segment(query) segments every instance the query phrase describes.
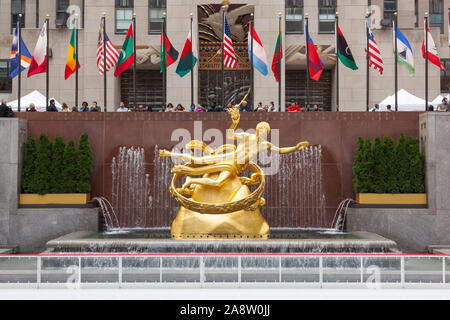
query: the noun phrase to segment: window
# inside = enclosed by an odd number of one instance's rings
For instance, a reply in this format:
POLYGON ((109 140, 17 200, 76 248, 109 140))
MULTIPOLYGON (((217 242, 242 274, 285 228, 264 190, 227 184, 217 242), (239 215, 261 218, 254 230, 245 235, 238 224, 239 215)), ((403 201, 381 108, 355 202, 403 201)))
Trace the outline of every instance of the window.
POLYGON ((19 14, 22 14, 22 17, 20 26, 21 28, 25 28, 25 0, 12 0, 11 3, 11 27, 12 29, 16 28, 17 23, 19 14))
MULTIPOLYGON (((397 12, 397 1, 395 0, 384 0, 384 19, 386 19, 390 21, 393 21, 394 19, 394 13, 397 12)), ((391 25, 392 27, 392 24, 391 25)))
POLYGON ((149 0, 149 34, 158 34, 162 32, 163 22, 163 14, 166 10, 166 0, 149 0))
POLYGON ((336 0, 319 0, 319 33, 334 33, 335 31, 335 16, 337 5, 336 0))
POLYGON ((116 34, 123 34, 127 32, 133 19, 134 5, 134 0, 115 0, 115 28, 116 34))
POLYGON ((430 19, 429 23, 430 27, 439 27, 440 29, 440 33, 443 34, 444 32, 444 15, 443 17, 444 5, 443 0, 430 0, 429 3, 429 9, 430 19))
POLYGON ((303 0, 286 0, 285 17, 286 33, 294 34, 299 33, 303 33, 304 26, 303 17, 303 0))
POLYGON ((0 60, 0 92, 3 93, 12 93, 12 80, 10 77, 10 73, 9 60, 0 60))
POLYGON ((440 70, 441 78, 441 93, 445 94, 449 94, 450 92, 450 59, 441 59, 442 66, 443 65, 446 69, 447 71, 440 70))
POLYGON ((68 8, 70 4, 70 0, 57 0, 56 3, 56 18, 55 22, 56 28, 67 28, 67 20, 69 16, 69 13, 67 13, 67 8, 68 8))
POLYGON ((420 0, 415 0, 415 27, 418 28, 419 26, 419 6, 418 1, 420 0))

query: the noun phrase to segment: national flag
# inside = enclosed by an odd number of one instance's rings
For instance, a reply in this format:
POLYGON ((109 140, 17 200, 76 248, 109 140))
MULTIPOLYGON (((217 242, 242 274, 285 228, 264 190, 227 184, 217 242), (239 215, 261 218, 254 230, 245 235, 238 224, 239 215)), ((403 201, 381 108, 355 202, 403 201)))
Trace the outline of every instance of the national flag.
MULTIPOLYGON (((410 44, 406 37, 400 31, 396 26, 394 21, 393 29, 394 37, 394 42, 395 40, 395 33, 396 27, 397 29, 397 59, 398 63, 405 65, 408 69, 411 77, 415 74, 414 61, 414 55, 410 44)), ((394 55, 395 53, 395 42, 394 43, 394 55)))
POLYGON ((134 50, 133 22, 131 23, 124 42, 121 50, 120 51, 119 59, 117 63, 115 71, 114 76, 117 77, 122 73, 128 69, 134 62, 135 57, 134 50))
POLYGON ((198 60, 198 55, 196 51, 196 47, 193 43, 192 35, 191 32, 189 32, 180 60, 177 67, 176 72, 180 77, 182 77, 189 73, 191 70, 191 65, 192 63, 192 68, 194 68, 198 60))
POLYGON ((358 70, 358 66, 357 66, 354 58, 346 40, 344 36, 339 27, 337 27, 337 50, 338 56, 341 62, 347 67, 353 70, 358 70))
POLYGON ((45 23, 41 30, 37 43, 35 47, 30 66, 28 72, 28 77, 36 74, 43 73, 47 72, 47 24, 45 23))
POLYGON ((274 74, 277 83, 278 82, 279 82, 280 77, 280 73, 281 61, 283 58, 282 39, 282 35, 280 31, 277 38, 277 40, 274 55, 272 63, 272 70, 274 74))
POLYGON ((167 68, 175 62, 177 61, 179 54, 179 53, 172 45, 168 37, 163 33, 161 33, 161 47, 160 51, 161 55, 161 74, 164 70, 164 68, 167 68), (164 47, 164 43, 165 45, 165 50, 164 47))
MULTIPOLYGON (((10 65, 10 77, 13 78, 18 75, 19 71, 19 22, 17 22, 17 26, 14 33, 12 45, 10 65)), ((21 61, 20 63, 21 67, 20 72, 21 72, 30 66, 32 59, 31 55, 28 50, 22 38, 20 40, 21 61)))
POLYGON ((248 52, 250 61, 251 61, 252 51, 252 47, 251 40, 253 36, 253 64, 254 68, 258 70, 262 74, 265 76, 268 74, 267 61, 266 54, 261 41, 259 37, 253 27, 253 23, 250 23, 249 29, 248 42, 248 52))
POLYGON ((320 59, 319 55, 315 46, 312 39, 310 38, 307 25, 305 25, 306 35, 306 40, 308 48, 309 54, 307 58, 309 59, 309 71, 311 79, 316 80, 314 81, 319 81, 321 75, 324 69, 324 65, 320 59))
POLYGON ((77 60, 77 53, 75 52, 76 42, 78 41, 76 38, 76 26, 74 25, 72 32, 66 61, 65 74, 65 79, 67 80, 72 74, 76 72, 76 70, 80 68, 80 64, 77 60))
POLYGON ((425 49, 426 47, 426 39, 424 38, 422 49, 423 58, 426 59, 427 57, 426 52, 428 51, 428 60, 433 64, 440 68, 444 71, 446 71, 446 70, 442 65, 440 61, 439 55, 433 39, 430 32, 429 28, 425 25, 424 30, 425 38, 428 32, 428 50, 425 49))
POLYGON ((381 75, 382 75, 384 71, 384 67, 382 57, 377 45, 376 40, 375 42, 374 36, 369 26, 366 21, 366 29, 367 35, 369 39, 369 67, 371 67, 379 71, 381 75))
POLYGON ((224 26, 223 44, 224 52, 224 60, 223 62, 225 67, 232 68, 236 68, 237 62, 237 60, 231 37, 231 33, 230 30, 226 16, 225 15, 224 26))
POLYGON ((97 50, 97 65, 99 73, 103 76, 105 67, 104 60, 105 57, 104 52, 104 44, 106 48, 106 71, 108 71, 112 68, 116 66, 119 59, 119 53, 110 40, 105 31, 105 45, 103 39, 103 25, 100 25, 100 29, 99 34, 97 50))

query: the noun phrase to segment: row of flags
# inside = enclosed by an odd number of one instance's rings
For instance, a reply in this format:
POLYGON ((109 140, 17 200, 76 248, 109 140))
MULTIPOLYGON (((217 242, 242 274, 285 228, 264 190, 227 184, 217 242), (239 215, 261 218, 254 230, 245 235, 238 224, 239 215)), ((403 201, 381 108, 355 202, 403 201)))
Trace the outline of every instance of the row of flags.
MULTIPOLYGON (((15 29, 12 43, 10 75, 12 79, 19 74, 19 46, 21 51, 20 67, 22 71, 28 68, 28 77, 37 74, 46 72, 47 66, 47 27, 45 23, 39 36, 33 55, 31 55, 22 39, 18 36, 19 24, 15 29)), ((99 73, 103 74, 105 70, 103 34, 105 34, 106 60, 106 72, 115 67, 114 75, 117 77, 131 66, 134 62, 135 57, 134 50, 133 24, 131 24, 120 52, 116 49, 100 25, 97 50, 97 65, 99 73)), ((265 77, 268 73, 267 57, 262 43, 252 24, 249 25, 249 36, 248 53, 250 58, 253 53, 253 66, 265 77), (253 46, 250 40, 253 39, 253 46)), ((412 47, 407 39, 394 23, 394 41, 397 41, 397 61, 408 68, 410 75, 414 75, 414 57, 412 47), (397 30, 397 37, 395 40, 395 30, 397 30)), ((191 62, 195 66, 198 60, 198 55, 196 47, 193 43, 192 34, 189 32, 176 72, 181 78, 191 71, 191 62)), ((308 54, 308 62, 311 79, 318 81, 324 69, 324 65, 309 34, 307 25, 305 25, 305 31, 308 54)), ((337 27, 336 38, 338 58, 345 66, 353 70, 358 70, 357 66, 348 44, 341 30, 337 27)), ((366 28, 369 44, 369 67, 375 69, 382 75, 384 71, 383 59, 373 33, 366 22, 366 28)), ((225 17, 223 50, 224 66, 228 68, 237 68, 237 59, 227 19, 225 17)), ((166 34, 161 33, 161 72, 178 60, 179 53, 172 45, 166 34)), ((70 40, 65 71, 65 79, 69 78, 80 66, 79 61, 76 69, 76 30, 74 25, 70 40)), ((425 24, 424 32, 428 34, 428 49, 424 40, 422 47, 422 53, 425 60, 427 50, 429 61, 440 68, 445 70, 440 61, 439 55, 429 29, 425 24)), ((279 63, 283 58, 281 30, 278 35, 272 65, 272 70, 277 83, 280 77, 279 63)))

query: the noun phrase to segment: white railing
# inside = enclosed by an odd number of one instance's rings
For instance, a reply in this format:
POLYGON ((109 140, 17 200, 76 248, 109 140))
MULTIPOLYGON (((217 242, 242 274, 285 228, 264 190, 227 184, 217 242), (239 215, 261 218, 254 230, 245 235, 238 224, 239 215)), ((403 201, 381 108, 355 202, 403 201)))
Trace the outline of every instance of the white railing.
POLYGON ((146 288, 169 287, 204 288, 232 287, 236 288, 263 287, 282 288, 286 287, 313 288, 328 288, 332 287, 349 288, 450 288, 450 256, 438 255, 396 255, 364 254, 360 255, 332 254, 317 255, 309 254, 285 254, 276 255, 258 254, 226 255, 209 254, 121 255, 70 255, 60 254, 58 255, 20 255, 0 256, 0 288, 95 288, 99 287, 124 288, 146 288))

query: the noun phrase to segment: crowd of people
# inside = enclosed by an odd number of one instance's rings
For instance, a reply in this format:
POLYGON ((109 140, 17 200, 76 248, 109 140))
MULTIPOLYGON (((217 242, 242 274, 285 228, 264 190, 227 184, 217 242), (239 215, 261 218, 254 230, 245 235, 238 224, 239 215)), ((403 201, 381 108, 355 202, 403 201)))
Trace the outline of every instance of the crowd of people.
MULTIPOLYGON (((242 112, 280 112, 280 108, 275 106, 274 102, 265 105, 261 102, 254 108, 248 105, 248 101, 244 101, 239 105, 232 105, 232 103, 228 103, 224 108, 214 105, 207 108, 200 105, 192 104, 189 108, 185 108, 182 104, 179 104, 175 107, 172 103, 168 103, 166 107, 162 110, 154 108, 148 105, 140 105, 136 107, 127 106, 122 100, 116 112, 156 112, 160 111, 165 112, 220 112, 225 111, 231 108, 238 108, 242 112)), ((101 112, 101 106, 100 108, 95 100, 89 106, 89 102, 84 101, 79 109, 75 106, 70 108, 66 103, 62 103, 61 107, 61 111, 59 111, 55 103, 55 100, 52 99, 46 109, 46 112, 101 112)), ((295 101, 291 101, 289 107, 287 108, 287 112, 318 112, 325 110, 321 107, 315 105, 309 108, 299 106, 295 101)), ((450 112, 450 106, 447 98, 443 98, 442 103, 438 105, 436 109, 433 105, 429 106, 428 111, 446 112, 450 112)), ((13 113, 12 109, 7 104, 6 100, 2 100, 0 106, 0 117, 12 117, 13 113)), ((26 112, 37 112, 35 105, 32 103, 26 108, 26 112)), ((381 111, 379 104, 376 104, 369 112, 377 112, 381 111)), ((385 110, 389 113, 394 111, 391 105, 387 105, 385 110)))
MULTIPOLYGON (((180 104, 175 105, 169 102, 162 112, 222 112, 232 108, 236 108, 240 110, 240 112, 280 112, 280 108, 275 106, 275 104, 273 101, 265 105, 260 101, 254 109, 249 105, 247 101, 243 101, 240 105, 234 105, 230 102, 223 108, 220 106, 214 105, 210 107, 204 107, 200 105, 192 104, 187 108, 180 104)), ((115 111, 120 112, 150 112, 154 111, 151 106, 139 105, 137 108, 127 107, 124 102, 120 102, 119 108, 115 111)), ((312 108, 300 107, 295 101, 291 101, 290 105, 287 110, 289 112, 296 112, 319 111, 324 111, 324 109, 315 104, 312 108)))

